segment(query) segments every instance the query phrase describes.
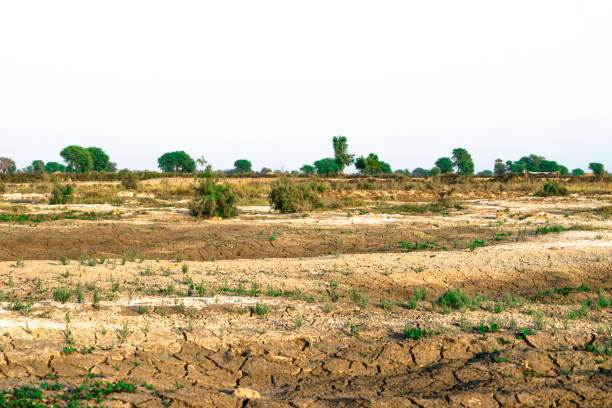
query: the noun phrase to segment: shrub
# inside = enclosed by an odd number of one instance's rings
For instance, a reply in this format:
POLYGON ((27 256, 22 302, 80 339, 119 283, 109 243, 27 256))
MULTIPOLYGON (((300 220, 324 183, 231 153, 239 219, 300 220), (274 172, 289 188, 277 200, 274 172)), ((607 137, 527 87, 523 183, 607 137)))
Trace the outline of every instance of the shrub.
POLYGON ((72 293, 70 290, 60 289, 62 288, 56 288, 53 294, 54 300, 55 300, 62 303, 62 304, 66 302, 71 297, 72 293))
POLYGON ((453 290, 449 290, 442 295, 437 301, 444 307, 449 307, 453 309, 460 309, 470 304, 471 300, 468 295, 462 293, 458 288, 453 290))
POLYGON ((55 183, 51 198, 50 197, 49 203, 50 205, 66 204, 72 201, 74 188, 73 186, 69 184, 63 185, 55 183))
POLYGON ((233 217, 239 214, 236 205, 237 196, 229 184, 219 184, 212 180, 208 179, 201 181, 200 186, 196 188, 194 197, 189 206, 192 215, 202 218, 210 218, 216 216, 223 218, 233 217))
POLYGON ((257 315, 265 315, 269 313, 270 312, 270 308, 269 306, 258 302, 255 305, 252 309, 253 313, 254 313, 257 315))
POLYGON ((121 178, 121 182, 122 186, 126 189, 133 190, 137 190, 139 185, 139 179, 138 177, 135 173, 127 171, 129 172, 124 172, 121 178))
POLYGON ((544 197, 559 196, 568 196, 568 191, 566 187, 556 182, 551 180, 544 183, 541 189, 536 192, 536 196, 544 197))
POLYGON ((309 211, 322 207, 319 192, 322 189, 317 187, 316 183, 297 184, 284 178, 272 184, 268 199, 272 207, 282 213, 292 213, 304 211, 309 211))

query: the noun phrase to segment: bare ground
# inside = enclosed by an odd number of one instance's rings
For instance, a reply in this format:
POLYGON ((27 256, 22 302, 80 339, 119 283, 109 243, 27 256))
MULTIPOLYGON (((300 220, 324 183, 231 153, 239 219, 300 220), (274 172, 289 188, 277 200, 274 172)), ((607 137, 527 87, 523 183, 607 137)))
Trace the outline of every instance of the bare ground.
POLYGON ((403 216, 322 214, 284 218, 259 209, 230 222, 195 222, 179 212, 136 214, 114 220, 94 221, 60 220, 36 225, 2 224, 0 287, 4 300, 0 313, 1 335, 0 388, 62 384, 62 390, 43 389, 43 404, 49 404, 62 393, 97 381, 134 384, 134 390, 108 393, 102 403, 106 406, 314 406, 475 406, 608 406, 611 393, 612 307, 608 307, 612 288, 612 235, 609 221, 592 215, 599 202, 568 199, 560 201, 473 202, 467 209, 444 215, 403 216), (470 305, 457 310, 440 304, 439 297, 454 287, 470 296, 470 305), (554 224, 576 229, 571 231, 536 236, 535 227, 554 224), (421 242, 435 241, 440 245, 408 252, 398 241, 421 242), (120 259, 133 247, 146 258, 120 259), (92 256, 105 257, 103 264, 89 265, 92 256), (62 304, 58 288, 71 292, 62 304), (483 240, 485 247, 466 248, 476 240, 483 240), (66 266, 59 261, 59 256, 73 258, 66 266), (91 255, 82 263, 75 260, 84 253, 91 255), (426 288, 425 296, 414 298, 416 292, 426 288))

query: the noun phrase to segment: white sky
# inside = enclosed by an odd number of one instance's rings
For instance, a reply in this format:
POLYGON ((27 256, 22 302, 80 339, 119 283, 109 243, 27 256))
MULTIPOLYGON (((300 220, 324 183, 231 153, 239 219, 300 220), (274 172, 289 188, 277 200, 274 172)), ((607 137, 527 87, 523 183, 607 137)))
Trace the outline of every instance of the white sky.
POLYGON ((492 169, 494 158, 515 159, 533 152, 574 168, 599 160, 612 169, 612 0, 536 0, 316 1, 150 1, 54 1, 0 0, 0 155, 13 158, 21 168, 35 160, 60 161, 59 151, 68 144, 103 147, 120 168, 156 169, 156 158, 166 151, 185 150, 195 158, 203 154, 215 168, 231 168, 236 158, 250 158, 256 170, 262 167, 293 169, 332 154, 331 137, 340 134, 348 136, 350 151, 362 156, 374 151, 394 168, 432 167, 435 160, 461 145, 473 154, 477 170, 492 169))

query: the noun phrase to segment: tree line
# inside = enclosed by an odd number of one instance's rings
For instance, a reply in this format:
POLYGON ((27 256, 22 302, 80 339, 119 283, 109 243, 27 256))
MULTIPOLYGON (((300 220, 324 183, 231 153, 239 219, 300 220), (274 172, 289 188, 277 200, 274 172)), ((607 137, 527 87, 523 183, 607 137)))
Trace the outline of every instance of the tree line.
MULTIPOLYGON (((346 168, 353 164, 359 173, 366 175, 374 175, 395 173, 415 177, 424 177, 442 174, 457 174, 467 176, 474 175, 474 163, 469 151, 460 147, 453 149, 450 156, 437 159, 430 170, 419 167, 412 170, 400 169, 393 171, 390 165, 381 159, 374 153, 358 157, 348 152, 348 139, 344 136, 332 137, 333 157, 323 158, 302 166, 299 171, 295 170, 291 174, 308 174, 331 175, 343 173, 346 168)), ((34 160, 32 164, 22 169, 17 169, 14 160, 0 156, 0 174, 17 173, 39 174, 60 172, 65 173, 86 173, 91 171, 106 172, 117 172, 116 163, 110 161, 109 155, 100 147, 83 147, 76 145, 69 145, 59 152, 65 164, 54 162, 45 163, 41 160, 34 160)), ((476 175, 483 176, 499 176, 509 173, 535 172, 546 173, 557 173, 564 176, 580 176, 586 173, 578 167, 570 172, 568 168, 542 156, 531 154, 516 161, 496 159, 492 170, 484 170, 476 175)), ((160 171, 167 172, 195 173, 198 165, 210 173, 211 167, 203 157, 194 159, 184 151, 166 152, 157 159, 160 171)), ((222 171, 226 174, 245 174, 254 173, 251 162, 246 159, 239 159, 234 162, 234 168, 222 171)), ((606 174, 603 163, 591 162, 588 167, 594 175, 606 174)), ((265 174, 272 173, 271 169, 265 167, 258 173, 265 174)))

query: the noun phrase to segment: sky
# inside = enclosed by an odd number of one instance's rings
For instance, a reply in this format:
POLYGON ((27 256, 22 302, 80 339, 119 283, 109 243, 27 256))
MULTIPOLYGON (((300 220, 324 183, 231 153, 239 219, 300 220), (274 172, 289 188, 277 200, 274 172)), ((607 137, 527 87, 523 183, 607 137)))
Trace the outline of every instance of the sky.
POLYGON ((373 152, 394 168, 432 167, 437 158, 450 155, 453 148, 464 147, 472 154, 477 170, 492 169, 495 158, 516 160, 533 152, 575 169, 595 160, 612 169, 612 2, 608 0, 493 0, 363 1, 357 0, 201 1, 112 0, 98 1, 0 1, 0 156, 12 157, 21 169, 36 159, 61 162, 60 149, 71 144, 103 147, 120 168, 157 169, 157 157, 167 151, 184 150, 194 157, 204 156, 215 169, 230 169, 236 159, 248 158, 256 168, 291 170, 333 155, 331 139, 336 135, 346 135, 350 152, 361 156, 373 152))

